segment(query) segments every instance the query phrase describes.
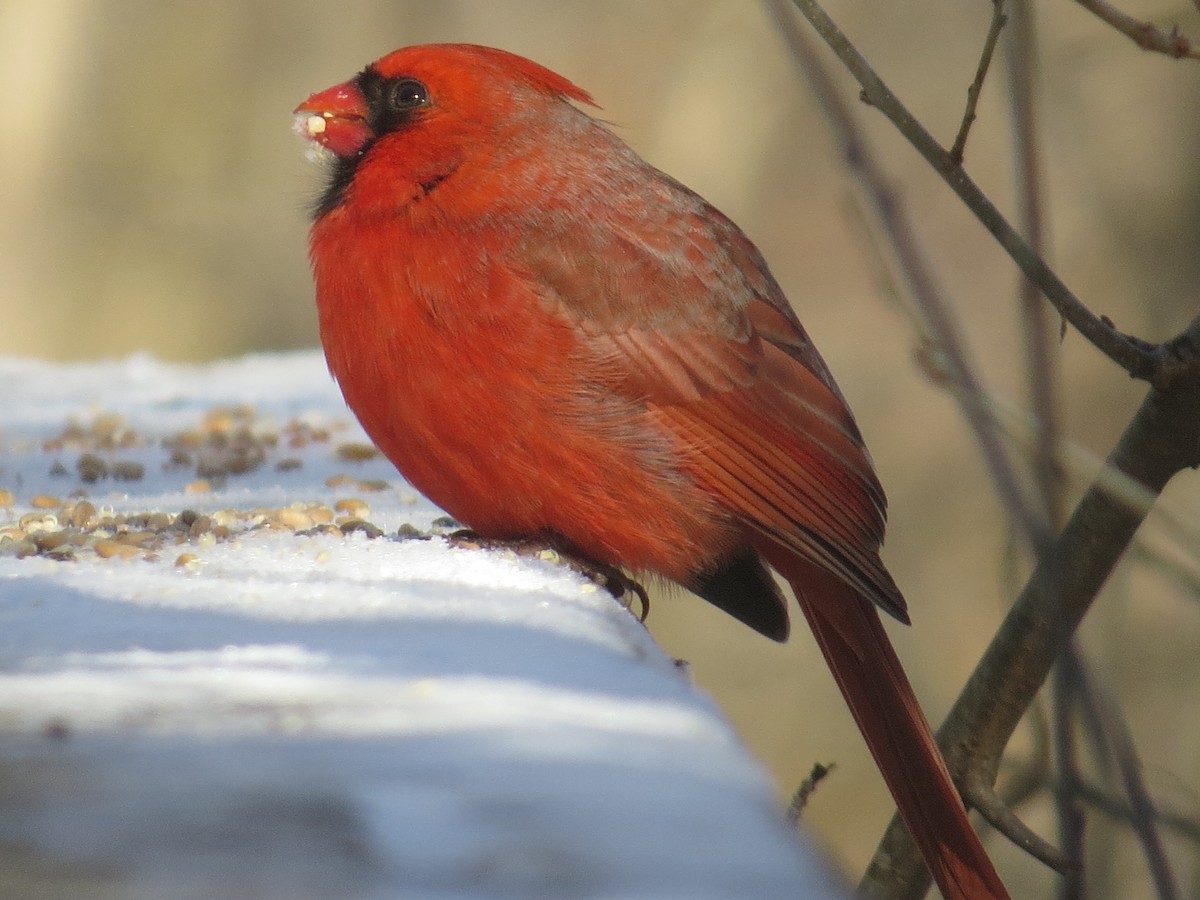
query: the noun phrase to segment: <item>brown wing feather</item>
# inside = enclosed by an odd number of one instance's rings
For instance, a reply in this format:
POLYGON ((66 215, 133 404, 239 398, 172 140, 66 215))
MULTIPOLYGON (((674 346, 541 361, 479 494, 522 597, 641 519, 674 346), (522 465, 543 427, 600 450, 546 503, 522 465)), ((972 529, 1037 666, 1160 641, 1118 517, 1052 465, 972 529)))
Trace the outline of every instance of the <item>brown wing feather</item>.
POLYGON ((819 378, 773 345, 767 343, 754 385, 710 393, 698 401, 660 405, 651 399, 650 404, 665 425, 697 449, 688 460, 698 477, 706 483, 754 530, 828 570, 901 620, 907 621, 903 598, 878 557, 884 526, 884 496, 861 443, 829 415, 832 394, 819 378))
POLYGON ((751 529, 827 569, 905 622, 904 600, 880 561, 886 502, 862 439, 838 387, 753 245, 730 221, 686 189, 677 186, 668 215, 640 204, 605 204, 604 210, 637 209, 637 216, 593 223, 593 228, 566 230, 552 241, 530 241, 521 255, 549 309, 572 320, 587 336, 590 369, 603 372, 607 386, 643 403, 687 451, 687 467, 751 529))

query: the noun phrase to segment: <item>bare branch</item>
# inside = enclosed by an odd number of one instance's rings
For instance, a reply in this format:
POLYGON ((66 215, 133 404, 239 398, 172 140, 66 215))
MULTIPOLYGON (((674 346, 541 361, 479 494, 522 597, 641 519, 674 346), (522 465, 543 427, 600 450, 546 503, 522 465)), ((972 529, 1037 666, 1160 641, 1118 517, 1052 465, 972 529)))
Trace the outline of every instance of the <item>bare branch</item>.
MULTIPOLYGON (((1061 426, 1058 411, 1058 370, 1046 308, 1038 285, 1027 276, 1021 279, 1018 304, 1025 339, 1028 390, 1037 428, 1033 456, 1035 479, 1047 519, 1056 531, 1061 525, 1063 517, 1063 471, 1060 459, 1061 426)), ((1014 0, 1007 62, 1017 187, 1018 217, 1021 229, 1034 252, 1040 257, 1046 258, 1046 232, 1034 79, 1037 55, 1033 12, 1029 0, 1014 0)))
POLYGON ((1061 873, 1066 873, 1073 863, 1058 849, 1035 833, 1016 816, 1009 805, 995 793, 991 786, 980 782, 972 782, 965 786, 964 799, 983 816, 986 821, 1016 845, 1043 863, 1061 873))
MULTIPOLYGON (((1161 840, 1158 828, 1158 812, 1141 775, 1141 764, 1126 721, 1115 699, 1090 676, 1082 660, 1077 655, 1067 663, 1075 668, 1074 678, 1081 687, 1081 695, 1090 706, 1093 717, 1097 720, 1105 750, 1115 762, 1129 803, 1129 821, 1141 845, 1158 896, 1163 900, 1176 900, 1178 892, 1161 840)), ((1081 797, 1082 780, 1076 779, 1073 788, 1076 795, 1081 797)))
POLYGON ((1060 840, 1067 863, 1058 892, 1059 900, 1082 900, 1085 895, 1084 866, 1084 839, 1086 820, 1080 801, 1078 786, 1081 780, 1079 775, 1073 718, 1081 688, 1078 679, 1079 668, 1072 664, 1073 648, 1069 646, 1061 655, 1054 669, 1052 699, 1053 731, 1058 778, 1053 795, 1058 814, 1060 840))
POLYGON ((1003 12, 1003 0, 993 0, 993 14, 974 79, 967 92, 967 103, 958 133, 949 153, 950 158, 957 164, 962 164, 966 141, 971 127, 976 118, 976 110, 983 83, 986 77, 998 38, 1007 20, 1003 12))
POLYGON ((815 763, 812 768, 808 777, 803 780, 795 792, 787 810, 787 820, 793 827, 797 827, 808 801, 819 785, 835 768, 836 764, 832 763, 828 764, 815 763))
MULTIPOLYGON (((1102 473, 1088 490, 1051 548, 1053 579, 1048 579, 1044 563, 1032 575, 937 733, 950 771, 960 784, 976 777, 992 780, 1001 754, 1023 713, 1043 683, 1051 667, 1148 513, 1144 504, 1128 504, 1123 495, 1110 492, 1111 478, 1102 473)), ((1200 466, 1200 380, 1177 383, 1170 392, 1151 391, 1110 456, 1107 465, 1139 483, 1156 496, 1177 471, 1200 466)), ((890 860, 888 878, 896 897, 920 898, 928 887, 928 875, 901 822, 894 817, 875 857, 890 860)), ((1200 321, 1197 317, 1183 336, 1200 345, 1200 321)))
MULTIPOLYGON (((1046 234, 1036 109, 1036 30, 1029 0, 1013 0, 1013 25, 1006 55, 1016 175, 1018 221, 1031 248, 1040 258, 1046 258, 1046 234)), ((1038 285, 1026 275, 1019 286, 1018 307, 1025 339, 1027 384, 1036 425, 1033 461, 1034 474, 1045 517, 1055 530, 1061 527, 1063 514, 1063 483, 1060 459, 1060 421, 1058 413, 1058 370, 1052 349, 1045 308, 1038 285)), ((1080 900, 1085 896, 1084 859, 1085 812, 1078 794, 1079 774, 1073 716, 1080 690, 1076 669, 1067 663, 1073 653, 1068 647, 1054 673, 1052 697, 1052 735, 1059 778, 1054 800, 1058 815, 1062 880, 1058 890, 1059 900, 1080 900)), ((1041 546, 1038 566, 1048 585, 1053 583, 1056 560, 1041 546)))
POLYGON ((1093 13, 1105 22, 1132 40, 1143 49, 1176 58, 1200 59, 1200 47, 1173 27, 1170 32, 1165 32, 1150 23, 1140 21, 1117 9, 1102 0, 1076 0, 1079 4, 1093 13))
MULTIPOLYGON (((1128 802, 1121 798, 1114 797, 1095 785, 1084 783, 1080 787, 1081 797, 1096 809, 1112 817, 1126 821, 1131 821, 1134 813, 1128 802)), ((1155 817, 1164 827, 1196 844, 1200 844, 1200 821, 1194 818, 1171 812, 1155 809, 1155 817)))
MULTIPOLYGON (((940 146, 892 94, 814 0, 793 0, 862 86, 864 99, 881 110, 947 181, 1067 320, 1116 363, 1154 386, 1101 472, 1047 550, 1044 518, 1034 513, 1020 490, 998 435, 995 418, 958 343, 956 325, 938 292, 902 208, 812 49, 786 13, 783 0, 766 0, 826 114, 845 156, 886 236, 938 353, 936 369, 946 373, 978 440, 1011 519, 1040 551, 1035 569, 938 733, 951 775, 967 793, 989 803, 990 815, 999 822, 1005 819, 988 796, 1010 736, 1167 481, 1180 470, 1200 463, 1200 317, 1173 340, 1156 346, 1117 332, 1109 321, 1095 316, 1071 293, 940 146)), ((876 895, 916 900, 928 890, 929 876, 902 823, 894 817, 862 884, 876 895)))
MULTIPOLYGON (((1148 381, 1163 390, 1175 379, 1189 377, 1200 369, 1200 355, 1178 355, 1169 344, 1157 345, 1134 339, 1117 331, 1110 322, 1093 314, 1019 235, 982 191, 887 87, 858 51, 815 0, 792 0, 861 85, 866 101, 884 113, 981 221, 1029 278, 1035 282, 1063 317, 1097 348, 1133 376, 1148 381)), ((772 12, 781 0, 771 0, 772 12)))
POLYGON ((1133 549, 1139 562, 1149 568, 1174 581, 1184 591, 1200 600, 1200 574, 1190 570, 1180 563, 1169 559, 1154 550, 1139 543, 1133 549))

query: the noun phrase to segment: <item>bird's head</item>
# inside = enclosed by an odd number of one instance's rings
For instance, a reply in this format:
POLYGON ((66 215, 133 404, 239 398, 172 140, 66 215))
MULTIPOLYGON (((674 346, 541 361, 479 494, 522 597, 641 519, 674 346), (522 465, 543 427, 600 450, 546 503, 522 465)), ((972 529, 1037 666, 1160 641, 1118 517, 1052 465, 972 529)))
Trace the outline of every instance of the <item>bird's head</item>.
POLYGON ((534 118, 563 105, 567 99, 592 105, 591 97, 568 80, 535 63, 505 51, 475 45, 443 44, 402 48, 367 66, 351 80, 312 95, 295 109, 295 131, 338 158, 333 183, 317 214, 338 205, 361 164, 372 156, 388 160, 390 173, 423 184, 435 183, 458 166, 465 154, 488 155, 500 146, 534 130, 534 118))

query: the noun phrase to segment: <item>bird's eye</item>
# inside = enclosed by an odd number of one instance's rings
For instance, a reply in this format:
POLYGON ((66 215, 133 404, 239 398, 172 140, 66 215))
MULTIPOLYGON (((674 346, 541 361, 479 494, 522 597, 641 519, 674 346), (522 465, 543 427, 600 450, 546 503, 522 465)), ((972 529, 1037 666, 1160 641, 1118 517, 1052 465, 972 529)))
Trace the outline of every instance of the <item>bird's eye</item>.
POLYGON ((387 93, 389 105, 396 111, 410 110, 426 105, 428 101, 428 90, 424 84, 414 79, 400 79, 392 84, 387 93))

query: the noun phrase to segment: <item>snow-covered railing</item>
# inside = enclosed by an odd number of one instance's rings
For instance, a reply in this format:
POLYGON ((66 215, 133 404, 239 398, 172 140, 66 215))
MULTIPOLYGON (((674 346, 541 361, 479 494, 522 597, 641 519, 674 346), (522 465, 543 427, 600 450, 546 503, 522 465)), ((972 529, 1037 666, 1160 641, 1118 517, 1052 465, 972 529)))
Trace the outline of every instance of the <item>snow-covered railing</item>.
POLYGON ((370 448, 342 405, 317 352, 193 366, 169 366, 143 358, 83 366, 0 359, 0 836, 0 895, 146 898, 559 897, 783 898, 841 896, 834 880, 807 844, 787 829, 766 777, 712 705, 610 595, 560 565, 503 552, 454 549, 437 536, 440 512, 412 492, 370 448))

